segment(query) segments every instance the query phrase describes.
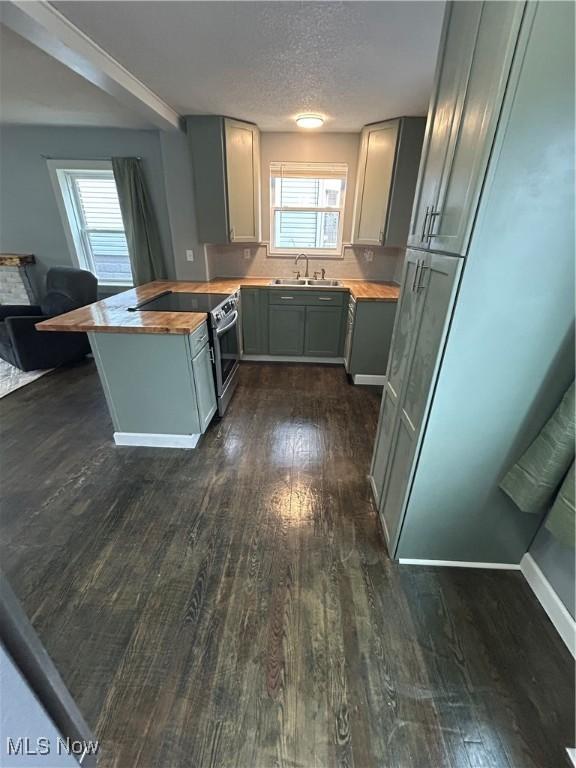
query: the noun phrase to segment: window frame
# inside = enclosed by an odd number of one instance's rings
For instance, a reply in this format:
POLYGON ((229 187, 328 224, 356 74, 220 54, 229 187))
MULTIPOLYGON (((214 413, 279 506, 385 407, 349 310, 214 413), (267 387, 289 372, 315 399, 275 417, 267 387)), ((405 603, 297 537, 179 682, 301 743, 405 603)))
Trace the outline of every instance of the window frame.
POLYGON ((269 215, 269 253, 273 256, 294 256, 304 252, 311 258, 342 258, 344 247, 343 237, 346 197, 348 182, 348 173, 349 169, 347 163, 314 162, 280 161, 271 161, 269 168, 269 194, 270 198, 269 215), (280 211, 326 213, 339 213, 337 245, 334 249, 304 247, 298 246, 293 248, 275 245, 275 214, 280 211), (288 206, 284 207, 274 205, 274 179, 279 177, 279 167, 287 169, 292 177, 297 178, 297 171, 301 171, 301 178, 321 178, 338 177, 344 182, 339 206, 288 206), (318 176, 313 176, 312 171, 318 171, 318 176), (326 175, 322 176, 322 170, 326 175))
MULTIPOLYGON (((47 160, 47 164, 66 238, 69 250, 75 265, 82 269, 90 270, 97 278, 99 286, 108 287, 132 288, 134 284, 133 274, 130 282, 104 279, 98 276, 92 257, 92 249, 86 241, 84 228, 77 214, 82 207, 75 188, 70 179, 69 173, 86 172, 113 172, 111 161, 101 160, 80 160, 76 161, 60 160, 47 160)), ((98 229, 99 232, 117 232, 120 230, 110 230, 98 229)))

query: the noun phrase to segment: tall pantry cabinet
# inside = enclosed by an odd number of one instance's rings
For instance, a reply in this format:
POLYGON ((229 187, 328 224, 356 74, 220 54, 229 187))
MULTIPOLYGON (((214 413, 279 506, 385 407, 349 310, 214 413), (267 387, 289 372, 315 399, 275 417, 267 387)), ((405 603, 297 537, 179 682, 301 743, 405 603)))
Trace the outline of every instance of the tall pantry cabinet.
POLYGON ((498 488, 499 480, 541 426, 532 419, 535 400, 551 407, 570 377, 570 365, 562 352, 574 318, 572 305, 574 77, 572 40, 574 5, 566 3, 453 2, 448 5, 420 167, 399 305, 397 312, 370 478, 392 558, 414 560, 519 563, 540 521, 517 510, 498 488), (541 133, 543 116, 551 131, 541 133), (552 382, 542 391, 544 380, 552 382))

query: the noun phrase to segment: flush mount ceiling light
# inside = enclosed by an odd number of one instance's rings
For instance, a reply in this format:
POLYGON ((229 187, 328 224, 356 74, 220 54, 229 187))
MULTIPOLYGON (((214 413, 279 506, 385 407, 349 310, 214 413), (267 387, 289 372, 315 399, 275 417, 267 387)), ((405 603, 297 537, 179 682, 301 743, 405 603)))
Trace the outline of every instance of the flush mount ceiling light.
POLYGON ((299 115, 296 119, 296 123, 298 127, 303 128, 318 128, 322 126, 324 122, 324 118, 322 116, 315 114, 305 114, 299 115))

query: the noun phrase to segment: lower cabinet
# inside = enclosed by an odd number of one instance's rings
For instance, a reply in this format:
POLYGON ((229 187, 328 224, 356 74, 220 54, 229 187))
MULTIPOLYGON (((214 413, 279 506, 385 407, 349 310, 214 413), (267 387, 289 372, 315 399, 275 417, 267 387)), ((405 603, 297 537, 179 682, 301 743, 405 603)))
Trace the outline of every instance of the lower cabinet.
POLYGON ((304 350, 304 355, 315 356, 337 357, 341 355, 342 337, 342 320, 343 312, 341 307, 306 307, 306 316, 304 350))
POLYGON ((114 426, 115 440, 119 445, 190 448, 195 447, 200 434, 204 433, 217 409, 207 324, 203 322, 192 334, 118 333, 90 333, 90 341, 114 426))
POLYGON ((353 310, 349 310, 349 322, 346 361, 347 372, 351 375, 377 375, 384 376, 386 372, 396 312, 397 302, 374 300, 356 302, 353 310))
POLYGON ((261 288, 243 288, 241 290, 241 302, 243 349, 244 354, 264 355, 268 353, 268 292, 261 288))
POLYGON ((326 358, 342 358, 345 354, 347 371, 352 374, 385 374, 397 303, 377 300, 355 302, 346 291, 312 291, 308 289, 269 289, 258 287, 242 287, 241 292, 241 306, 243 353, 247 355, 259 355, 326 358), (356 307, 356 312, 349 313, 349 306, 356 307))
POLYGON ((269 305, 269 355, 276 355, 297 356, 304 354, 305 323, 306 319, 306 306, 299 306, 269 305))
POLYGON ((421 251, 408 250, 407 254, 399 308, 395 325, 375 447, 370 474, 372 486, 386 532, 391 557, 395 557, 408 495, 410 478, 417 453, 417 444, 424 426, 434 382, 447 332, 463 260, 458 257, 421 251))
POLYGON ((195 389, 196 389, 196 401, 201 432, 204 433, 208 426, 217 409, 217 404, 209 345, 207 342, 199 353, 192 359, 192 366, 195 389))

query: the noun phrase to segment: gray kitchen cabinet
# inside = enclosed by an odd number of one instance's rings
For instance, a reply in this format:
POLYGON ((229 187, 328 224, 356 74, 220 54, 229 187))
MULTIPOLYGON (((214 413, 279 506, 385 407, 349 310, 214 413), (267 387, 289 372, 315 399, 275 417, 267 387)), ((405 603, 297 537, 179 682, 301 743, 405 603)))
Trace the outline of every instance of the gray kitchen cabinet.
POLYGON ((268 319, 269 355, 275 355, 333 357, 340 357, 342 353, 347 291, 323 291, 274 289, 268 291, 269 312, 268 319))
POLYGON ((243 350, 244 354, 268 354, 268 292, 261 288, 247 288, 241 287, 241 309, 243 350))
POLYGON ((410 228, 409 245, 416 247, 465 255, 467 249, 481 188, 489 158, 525 6, 523 2, 473 2, 448 2, 446 13, 434 88, 430 105, 410 228))
POLYGON ((328 291, 329 290, 314 291, 307 288, 297 289, 283 289, 273 289, 268 292, 270 304, 281 304, 285 305, 289 304, 309 306, 343 306, 348 293, 342 290, 328 291))
POLYGON ((304 351, 305 326, 306 316, 306 307, 302 305, 278 305, 270 304, 269 309, 269 354, 274 355, 301 356, 304 351))
POLYGON ((222 117, 201 115, 186 117, 186 125, 192 159, 195 194, 196 220, 199 240, 204 243, 260 242, 261 236, 260 153, 258 128, 254 124, 222 117))
POLYGON ((388 370, 388 379, 384 390, 380 422, 371 471, 371 480, 389 542, 390 552, 394 554, 400 530, 400 525, 417 446, 437 371, 455 296, 463 260, 457 257, 414 251, 408 251, 402 290, 388 370))
POLYGON ((204 433, 217 410, 217 405, 212 364, 209 343, 206 343, 200 351, 192 360, 192 366, 194 382, 196 394, 196 402, 201 432, 204 433))
POLYGON ((152 333, 90 333, 90 342, 114 426, 115 441, 119 444, 144 445, 193 448, 207 428, 217 408, 207 325, 204 321, 192 334, 152 333), (122 442, 128 438, 139 442, 122 442))
POLYGON ((360 300, 352 305, 354 310, 348 312, 348 332, 347 347, 345 357, 347 372, 352 376, 363 375, 384 376, 386 372, 397 306, 396 302, 373 300, 364 301, 360 300))
POLYGON ((406 245, 410 222, 410 214, 418 172, 418 168, 425 127, 425 118, 412 117, 391 120, 365 126, 362 132, 359 156, 353 219, 352 240, 354 244, 381 246, 397 246, 406 245))
MULTIPOLYGON (((441 367, 431 386, 432 406, 425 411, 425 434, 419 442, 402 519, 401 535, 393 556, 407 560, 456 561, 516 566, 530 546, 542 517, 523 514, 499 486, 502 479, 544 425, 574 377, 573 335, 574 331, 574 3, 527 3, 487 171, 485 177, 446 343, 441 348, 441 367), (546 260, 546 286, 542 286, 542 254, 551 255, 546 260)), ((419 391, 406 396, 406 416, 418 419, 419 391)))
POLYGON ((421 252, 408 250, 406 254, 401 290, 393 330, 380 412, 380 416, 370 475, 371 483, 375 498, 378 504, 382 495, 388 459, 391 447, 396 414, 398 410, 401 390, 411 350, 415 325, 419 307, 419 295, 415 290, 416 280, 419 275, 419 265, 423 256, 421 252))
MULTIPOLYGON (((477 122, 498 120, 486 170, 467 178, 482 186, 477 205, 471 206, 464 228, 465 258, 423 249, 408 251, 370 476, 392 558, 402 561, 508 566, 519 564, 541 521, 523 514, 499 486, 502 479, 546 421, 574 377, 573 343, 574 305, 573 287, 574 205, 573 162, 574 112, 574 4, 537 2, 526 4, 501 107, 494 106, 494 91, 487 113, 477 101, 477 122), (542 291, 542 252, 555 255, 547 261, 546 290, 542 291), (555 130, 542 134, 542 115, 555 130), (534 311, 534 296, 539 296, 539 312, 534 311)), ((488 40, 471 17, 475 38, 473 68, 493 54, 498 28, 488 40)), ((495 3, 480 6, 484 19, 512 12, 509 4, 495 3)), ((472 13, 473 3, 450 4, 448 13, 472 13)), ((454 30, 445 30, 439 58, 443 63, 454 30)), ((460 121, 460 132, 473 128, 472 114, 468 123, 460 121)), ((456 37, 467 38, 466 25, 461 25, 456 37)), ((475 87, 468 76, 468 91, 474 95, 475 87)))
POLYGON ((306 308, 306 317, 304 355, 323 357, 339 357, 342 353, 342 328, 343 312, 341 307, 310 306, 306 308))
POLYGON ((354 330, 354 326, 356 309, 356 299, 350 294, 346 316, 345 331, 344 354, 344 364, 347 373, 350 373, 350 365, 352 346, 352 339, 354 330))

